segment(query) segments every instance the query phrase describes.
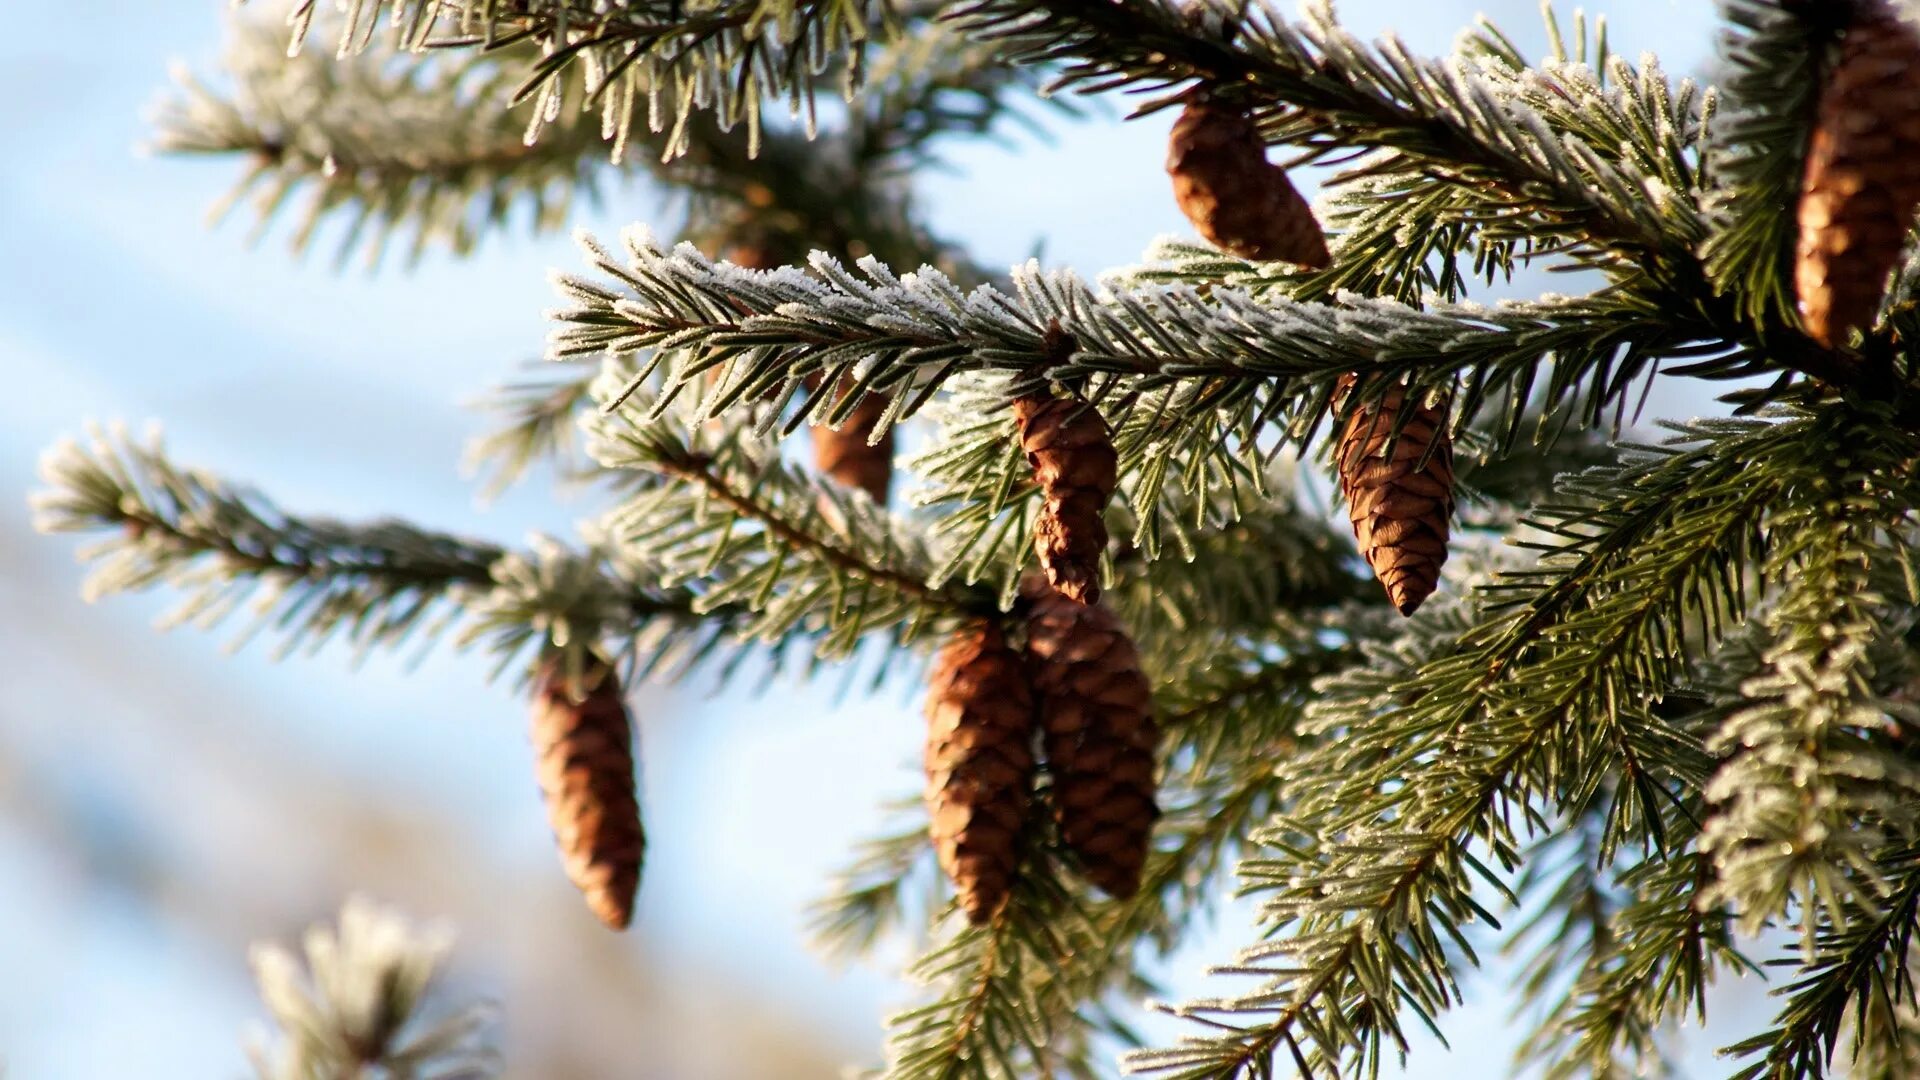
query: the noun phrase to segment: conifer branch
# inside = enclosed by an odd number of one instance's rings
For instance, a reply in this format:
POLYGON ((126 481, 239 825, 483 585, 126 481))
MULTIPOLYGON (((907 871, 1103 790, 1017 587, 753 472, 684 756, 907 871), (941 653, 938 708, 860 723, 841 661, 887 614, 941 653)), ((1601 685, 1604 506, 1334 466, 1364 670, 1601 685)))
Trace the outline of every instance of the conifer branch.
POLYGON ((188 595, 166 621, 212 627, 248 606, 255 612, 240 641, 268 629, 282 637, 281 654, 300 648, 315 649, 341 635, 360 652, 422 638, 431 642, 466 618, 465 642, 487 635, 508 657, 557 620, 570 624, 578 638, 659 636, 664 653, 687 647, 734 618, 725 608, 696 616, 693 593, 618 574, 605 562, 548 546, 525 555, 388 520, 362 525, 288 514, 254 493, 171 463, 156 439, 142 445, 117 433, 97 433, 88 446, 65 442, 47 454, 42 471, 49 488, 35 496, 36 523, 43 531, 108 533, 82 556, 97 564, 86 585, 90 598, 170 584, 188 595))
MULTIPOLYGON (((1122 432, 1137 424, 1134 447, 1180 451, 1190 473, 1217 467, 1194 454, 1223 455, 1216 471, 1250 474, 1245 452, 1271 423, 1303 442, 1329 417, 1338 380, 1348 371, 1410 381, 1415 388, 1451 393, 1457 413, 1470 416, 1486 405, 1518 418, 1538 386, 1549 412, 1576 401, 1589 422, 1599 426, 1663 357, 1700 358, 1691 371, 1715 377, 1750 374, 1767 363, 1623 293, 1523 304, 1412 307, 1354 296, 1337 305, 1254 297, 1234 291, 1115 285, 1098 294, 1071 273, 1021 269, 1009 294, 986 285, 963 294, 937 273, 896 275, 876 262, 862 261, 860 276, 817 254, 812 277, 795 272, 757 273, 711 262, 687 245, 665 252, 645 232, 628 232, 624 261, 583 239, 599 281, 563 275, 555 283, 571 306, 552 313, 551 357, 647 355, 634 385, 664 369, 661 393, 670 394, 711 368, 730 386, 790 395, 809 375, 853 374, 860 391, 894 394, 907 415, 958 372, 995 371, 1019 374, 1006 388, 1019 393, 1038 372, 1100 404, 1110 426, 1122 432), (1049 326, 1073 343, 1064 356, 1049 326)), ((787 425, 805 422, 804 408, 787 425)))
POLYGON ((335 927, 315 926, 305 936, 304 961, 280 945, 256 944, 251 957, 261 996, 272 1015, 278 1038, 270 1046, 263 1036, 247 1048, 258 1080, 299 1080, 379 1074, 477 1080, 499 1074, 499 1057, 485 1039, 491 1010, 477 1004, 434 1016, 433 983, 451 942, 451 933, 442 927, 417 926, 358 897, 348 899, 335 927))
MULTIPOLYGON (((1460 925, 1469 920, 1499 924, 1473 895, 1479 884, 1503 892, 1525 833, 1543 829, 1542 810, 1582 807, 1615 769, 1623 739, 1661 759, 1662 783, 1685 779, 1693 770, 1685 738, 1629 704, 1657 697, 1675 678, 1691 646, 1681 631, 1690 613, 1710 644, 1722 615, 1740 610, 1739 568, 1758 565, 1762 523, 1783 488, 1826 467, 1807 430, 1846 431, 1846 421, 1829 415, 1759 423, 1707 425, 1684 435, 1702 445, 1650 454, 1581 478, 1595 503, 1542 514, 1538 523, 1554 537, 1540 568, 1488 589, 1489 617, 1465 633, 1436 630, 1438 657, 1410 675, 1359 669, 1331 684, 1308 729, 1320 742, 1284 770, 1294 800, 1256 839, 1264 853, 1241 863, 1244 888, 1264 897, 1262 915, 1274 937, 1245 951, 1229 972, 1263 981, 1253 992, 1187 1004, 1180 1010, 1224 1031, 1130 1057, 1131 1068, 1188 1078, 1257 1075, 1284 1048, 1304 1071, 1370 1068, 1385 1048, 1405 1046, 1403 1007, 1428 1025, 1456 1000, 1452 944, 1473 961, 1460 925), (1772 449, 1777 475, 1756 480, 1746 468, 1762 445, 1772 449), (1396 942, 1383 956, 1369 942, 1396 942)), ((1643 787, 1608 811, 1620 838, 1649 844, 1666 796, 1643 787)))
POLYGON ((536 143, 526 139, 530 108, 509 103, 518 62, 536 55, 527 44, 500 50, 399 56, 379 50, 337 59, 308 52, 287 58, 278 35, 250 19, 238 23, 221 67, 232 90, 221 91, 183 71, 157 113, 152 146, 163 153, 244 156, 251 166, 222 204, 221 215, 252 194, 260 232, 302 191, 308 193, 291 244, 303 251, 328 219, 347 223, 338 248, 340 261, 362 246, 370 265, 378 262, 390 237, 411 228, 410 263, 438 243, 464 255, 487 233, 523 216, 537 233, 567 222, 579 200, 597 204, 607 183, 631 179, 643 168, 675 198, 686 236, 717 252, 744 241, 777 248, 783 261, 810 245, 849 255, 872 253, 893 263, 936 265, 969 281, 985 277, 956 247, 926 231, 900 174, 931 159, 937 139, 958 134, 985 134, 1017 112, 1012 91, 1025 87, 1030 73, 996 64, 984 46, 967 43, 950 30, 931 25, 879 52, 875 83, 838 128, 820 135, 782 128, 763 133, 756 147, 742 130, 725 131, 706 118, 684 125, 682 154, 669 163, 652 147, 611 142, 598 117, 572 108, 558 112, 536 143))
MULTIPOLYGON (((569 77, 578 66, 582 97, 601 111, 601 124, 623 143, 643 109, 654 124, 663 110, 671 110, 675 122, 667 143, 669 155, 683 151, 685 125, 692 112, 711 109, 724 129, 744 121, 751 133, 760 131, 763 99, 785 97, 793 111, 811 113, 816 82, 823 69, 841 76, 848 95, 856 87, 868 43, 898 24, 899 15, 891 5, 864 0, 730 0, 694 7, 658 0, 608 6, 588 0, 375 0, 354 4, 338 28, 338 54, 343 58, 368 47, 384 19, 397 47, 414 51, 434 49, 502 49, 525 41, 539 48, 539 59, 526 63, 512 100, 534 101, 534 136, 567 105, 569 77)), ((318 0, 301 0, 289 17, 296 50, 316 20, 318 0)))
POLYGON ((1902 845, 1882 853, 1871 872, 1880 883, 1882 895, 1860 894, 1858 904, 1848 901, 1820 910, 1810 956, 1786 962, 1799 965, 1804 975, 1783 989, 1788 1001, 1771 1030, 1726 1049, 1728 1056, 1760 1056, 1735 1074, 1735 1080, 1828 1076, 1829 1061, 1848 1017, 1870 1007, 1911 1008, 1917 1003, 1911 965, 1915 928, 1920 925, 1920 850, 1902 845))
POLYGON ((823 633, 814 643, 816 659, 846 657, 869 631, 881 630, 901 645, 960 619, 1002 618, 997 598, 983 590, 929 583, 933 558, 923 537, 862 494, 811 478, 783 460, 775 443, 756 435, 750 422, 721 432, 697 419, 700 408, 690 397, 676 402, 623 393, 624 374, 616 368, 596 385, 595 396, 611 409, 591 418, 589 450, 601 466, 640 477, 633 495, 609 517, 606 528, 616 544, 646 553, 669 583, 698 580, 702 583, 696 610, 722 604, 753 613, 737 630, 743 637, 777 642, 799 631, 823 633))

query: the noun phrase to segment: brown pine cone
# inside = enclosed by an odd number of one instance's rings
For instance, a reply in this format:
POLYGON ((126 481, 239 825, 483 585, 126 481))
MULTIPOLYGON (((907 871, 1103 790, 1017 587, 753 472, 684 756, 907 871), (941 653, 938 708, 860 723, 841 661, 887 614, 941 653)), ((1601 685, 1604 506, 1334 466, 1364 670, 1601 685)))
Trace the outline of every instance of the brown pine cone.
POLYGON ((1171 177, 1177 204, 1206 240, 1234 255, 1248 260, 1281 260, 1316 269, 1326 267, 1330 260, 1325 237, 1310 208, 1288 179, 1285 170, 1268 162, 1265 144, 1250 116, 1203 98, 1189 102, 1172 129, 1166 168, 1171 177))
POLYGON ((1153 718, 1150 689, 1133 643, 1112 613, 1103 607, 1079 604, 1047 589, 1029 589, 1027 658, 1033 686, 1038 698, 1043 748, 1052 780, 1051 795, 1063 843, 1079 857, 1082 873, 1095 885, 1114 898, 1130 897, 1138 890, 1158 810, 1156 804, 1155 754, 1160 734, 1153 718))
POLYGON ((1007 646, 998 627, 971 627, 956 634, 938 656, 930 674, 926 713, 928 728, 925 758, 930 833, 941 867, 957 887, 960 902, 972 924, 987 922, 1004 903, 1018 869, 1019 835, 1025 823, 1035 765, 1032 746, 1035 717, 1034 700, 1019 656, 1007 646))
POLYGON ((1102 516, 1117 483, 1117 457, 1106 423, 1095 408, 1076 400, 1033 394, 1014 400, 1022 445, 1044 500, 1035 523, 1035 548, 1048 581, 1061 593, 1084 604, 1097 603, 1100 593, 1098 564, 1110 538, 1102 516))
MULTIPOLYGON (((878 504, 884 505, 888 502, 893 465, 894 436, 891 428, 873 445, 868 444, 872 433, 888 405, 888 399, 878 394, 868 394, 837 429, 824 423, 825 405, 814 416, 811 428, 816 468, 842 485, 864 491, 878 504)), ((817 380, 811 385, 817 389, 817 380)))
POLYGON ((632 728, 617 678, 606 665, 591 664, 574 684, 561 663, 549 661, 540 674, 533 703, 531 727, 538 775, 552 827, 569 877, 585 896, 589 907, 610 929, 623 929, 630 923, 644 856, 645 838, 636 797, 632 728))
POLYGON ((1840 58, 1822 88, 1809 147, 1798 214, 1799 233, 1796 289, 1807 334, 1828 347, 1844 346, 1851 328, 1870 328, 1920 202, 1920 35, 1883 2, 1864 3, 1842 39, 1840 58))
MULTIPOLYGON (((1394 607, 1404 616, 1411 615, 1436 588, 1447 551, 1454 486, 1451 439, 1444 409, 1423 405, 1414 409, 1395 439, 1392 431, 1405 398, 1405 388, 1396 383, 1376 402, 1356 409, 1348 419, 1337 453, 1338 474, 1359 549, 1384 586, 1394 607)), ((1336 400, 1344 400, 1357 383, 1353 374, 1342 377, 1336 400)))

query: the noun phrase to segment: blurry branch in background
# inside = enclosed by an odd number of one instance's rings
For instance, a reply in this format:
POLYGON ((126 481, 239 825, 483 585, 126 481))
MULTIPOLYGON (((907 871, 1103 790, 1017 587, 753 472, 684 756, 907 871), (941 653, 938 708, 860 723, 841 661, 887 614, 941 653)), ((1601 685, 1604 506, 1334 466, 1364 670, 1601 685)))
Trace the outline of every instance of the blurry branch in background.
POLYGON ((277 944, 259 944, 253 950, 253 967, 277 1037, 256 1039, 248 1049, 258 1080, 320 1080, 378 1075, 389 1077, 432 1077, 438 1080, 478 1080, 498 1074, 497 1056, 484 1038, 490 1010, 475 1004, 456 1009, 436 1008, 431 991, 453 939, 445 927, 419 926, 358 896, 347 901, 335 926, 315 926, 305 935, 303 957, 277 944))
POLYGON ((934 264, 971 282, 987 276, 922 225, 907 182, 912 170, 936 162, 940 139, 986 135, 1009 118, 1038 128, 1028 113, 1033 72, 996 63, 989 48, 931 23, 879 50, 867 94, 846 107, 837 127, 815 135, 790 127, 772 127, 751 144, 745 132, 723 130, 705 116, 688 121, 675 159, 665 161, 652 141, 638 148, 611 141, 596 115, 564 109, 545 121, 538 141, 528 136, 533 107, 511 105, 517 69, 538 52, 526 43, 484 52, 393 53, 379 47, 339 60, 312 52, 286 57, 283 34, 257 20, 236 20, 217 80, 182 71, 156 109, 151 147, 161 153, 242 157, 248 168, 216 213, 222 216, 241 201, 251 201, 260 231, 303 196, 291 244, 304 251, 329 219, 342 222, 337 255, 342 262, 358 249, 375 265, 398 233, 412 232, 405 258, 412 264, 437 245, 465 255, 486 235, 520 222, 540 233, 572 221, 578 201, 599 205, 608 185, 650 174, 692 238, 714 253, 741 244, 770 247, 781 262, 816 247, 850 259, 872 253, 890 262, 934 264))
MULTIPOLYGON (((532 100, 535 112, 530 138, 568 106, 593 108, 618 143, 641 121, 658 130, 671 115, 670 155, 683 148, 683 128, 694 112, 712 110, 724 128, 744 122, 750 133, 758 133, 764 99, 785 97, 792 113, 813 116, 815 86, 822 76, 839 81, 846 96, 858 87, 870 42, 900 29, 906 13, 881 0, 728 0, 702 5, 653 0, 611 6, 592 0, 377 0, 352 4, 346 17, 325 28, 337 37, 336 55, 342 59, 369 48, 384 23, 396 47, 408 50, 494 50, 525 41, 538 50, 516 67, 515 101, 532 100), (571 100, 568 82, 579 71, 579 98, 571 100)), ((315 23, 321 0, 299 0, 290 13, 293 49, 299 49, 315 23)))

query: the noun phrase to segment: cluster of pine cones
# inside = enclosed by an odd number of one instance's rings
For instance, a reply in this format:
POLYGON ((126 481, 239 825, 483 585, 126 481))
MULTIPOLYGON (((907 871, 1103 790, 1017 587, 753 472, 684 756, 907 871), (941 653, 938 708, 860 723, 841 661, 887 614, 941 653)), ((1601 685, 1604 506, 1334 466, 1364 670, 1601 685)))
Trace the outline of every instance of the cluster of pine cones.
POLYGON ((1153 718, 1150 688, 1133 641, 1100 599, 1099 562, 1108 541, 1102 514, 1116 484, 1116 456, 1107 426, 1097 410, 1077 400, 1033 394, 1013 402, 1023 446, 1043 500, 1033 537, 1042 572, 1023 583, 1019 631, 1025 647, 1016 650, 996 623, 976 623, 955 633, 932 668, 927 705, 926 792, 931 834, 940 864, 957 887, 961 907, 975 924, 986 922, 1003 907, 1018 874, 1041 758, 1049 781, 1044 790, 1061 843, 1075 858, 1078 871, 1109 896, 1129 897, 1139 889, 1155 818, 1155 766, 1159 732, 1153 718))
MULTIPOLYGON (((1109 540, 1102 516, 1117 481, 1111 434, 1097 410, 1078 400, 1034 393, 1012 403, 1024 449, 1043 499, 1033 539, 1043 575, 1027 580, 1011 626, 985 620, 960 628, 941 651, 930 674, 925 758, 931 839, 970 919, 983 923, 1003 906, 1016 880, 1035 799, 1047 803, 1060 839, 1085 877, 1109 896, 1128 897, 1139 889, 1155 820, 1155 753, 1159 737, 1136 647, 1100 598, 1099 565, 1109 540)), ((1852 331, 1872 328, 1920 199, 1920 33, 1884 0, 1855 0, 1836 8, 1840 48, 1822 83, 1799 199, 1795 282, 1803 329, 1824 347, 1847 347, 1852 331)), ((616 929, 630 922, 645 842, 635 797, 632 727, 613 671, 598 662, 572 673, 550 662, 538 678, 532 718, 539 777, 567 871, 597 916, 616 929)), ((1352 373, 1340 379, 1335 406, 1347 416, 1333 458, 1358 545, 1397 610, 1410 616, 1435 589, 1446 557, 1455 483, 1446 402, 1411 401, 1399 383, 1370 387, 1352 373)), ((1270 163, 1254 118, 1197 90, 1173 128, 1167 166, 1179 205, 1207 241, 1241 258, 1324 269, 1331 260, 1324 233, 1283 169, 1270 163)), ((870 439, 886 401, 872 395, 838 428, 813 426, 816 462, 823 473, 884 503, 891 480, 891 439, 870 439)), ((749 245, 727 253, 739 265, 764 269, 774 261, 749 245)))

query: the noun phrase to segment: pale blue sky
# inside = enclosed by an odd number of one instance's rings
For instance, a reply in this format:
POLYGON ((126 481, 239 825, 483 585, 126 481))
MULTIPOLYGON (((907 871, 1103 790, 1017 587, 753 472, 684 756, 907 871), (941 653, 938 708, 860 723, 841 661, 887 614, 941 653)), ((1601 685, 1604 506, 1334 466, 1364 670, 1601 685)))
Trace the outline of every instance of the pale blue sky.
MULTIPOLYGON (((460 406, 542 348, 547 268, 579 265, 566 236, 493 238, 469 261, 432 256, 415 272, 332 273, 323 259, 291 260, 277 235, 250 249, 240 223, 209 232, 202 215, 234 176, 234 165, 136 157, 142 114, 176 56, 205 67, 216 54, 226 5, 101 3, 22 6, 0 44, 0 140, 0 373, 0 702, 0 1000, 0 1056, 20 1078, 236 1076, 236 1031, 255 1014, 237 941, 298 926, 335 906, 354 853, 305 850, 285 824, 401 790, 544 897, 565 893, 529 775, 520 704, 509 688, 484 684, 485 659, 437 652, 415 668, 378 656, 356 671, 339 649, 275 664, 260 647, 228 659, 214 636, 146 631, 161 602, 124 599, 82 608, 71 539, 29 535, 23 505, 40 448, 89 419, 163 420, 177 457, 261 483, 288 507, 346 515, 389 514, 510 542, 537 528, 564 534, 581 508, 553 501, 538 480, 489 509, 478 508, 456 466, 479 420, 460 406), (248 765, 296 761, 330 790, 320 807, 291 805, 248 765), (224 935, 187 930, 167 913, 218 906, 243 884, 259 896, 237 905, 224 935), (89 851, 115 851, 154 880, 104 880, 89 851), (128 897, 166 897, 158 914, 128 897)), ((577 939, 680 976, 701 964, 827 1033, 853 1062, 875 1058, 882 1014, 903 996, 889 963, 841 974, 804 948, 802 909, 859 838, 880 829, 879 803, 917 790, 918 717, 911 689, 833 703, 831 681, 758 699, 679 692, 641 701, 653 846, 636 936, 577 939)), ((1012 263, 1044 241, 1049 261, 1092 271, 1133 261, 1157 233, 1184 231, 1161 171, 1166 117, 1129 125, 1107 118, 1060 129, 1052 144, 954 147, 954 169, 922 184, 938 231, 970 242, 983 263, 1012 263)), ((1536 4, 1347 0, 1341 11, 1358 33, 1393 28, 1425 51, 1441 50, 1482 7, 1532 49, 1540 44, 1536 4)), ((382 895, 466 923, 479 981, 518 941, 499 904, 423 869, 380 884, 382 895)), ((1711 41, 1710 4, 1627 0, 1610 7, 1618 50, 1659 49, 1673 71, 1697 70, 1711 41)), ((1447 1017, 1456 1055, 1420 1054, 1409 1076, 1498 1075, 1515 1034, 1502 1001, 1447 1017)), ((639 182, 580 223, 606 235, 653 210, 639 182)), ((1242 913, 1227 912, 1216 934, 1172 967, 1190 973, 1246 935, 1242 913)), ((697 1038, 661 1051, 674 1076, 703 1076, 697 1038)), ((537 1032, 542 1002, 508 998, 505 1007, 537 1032)))

